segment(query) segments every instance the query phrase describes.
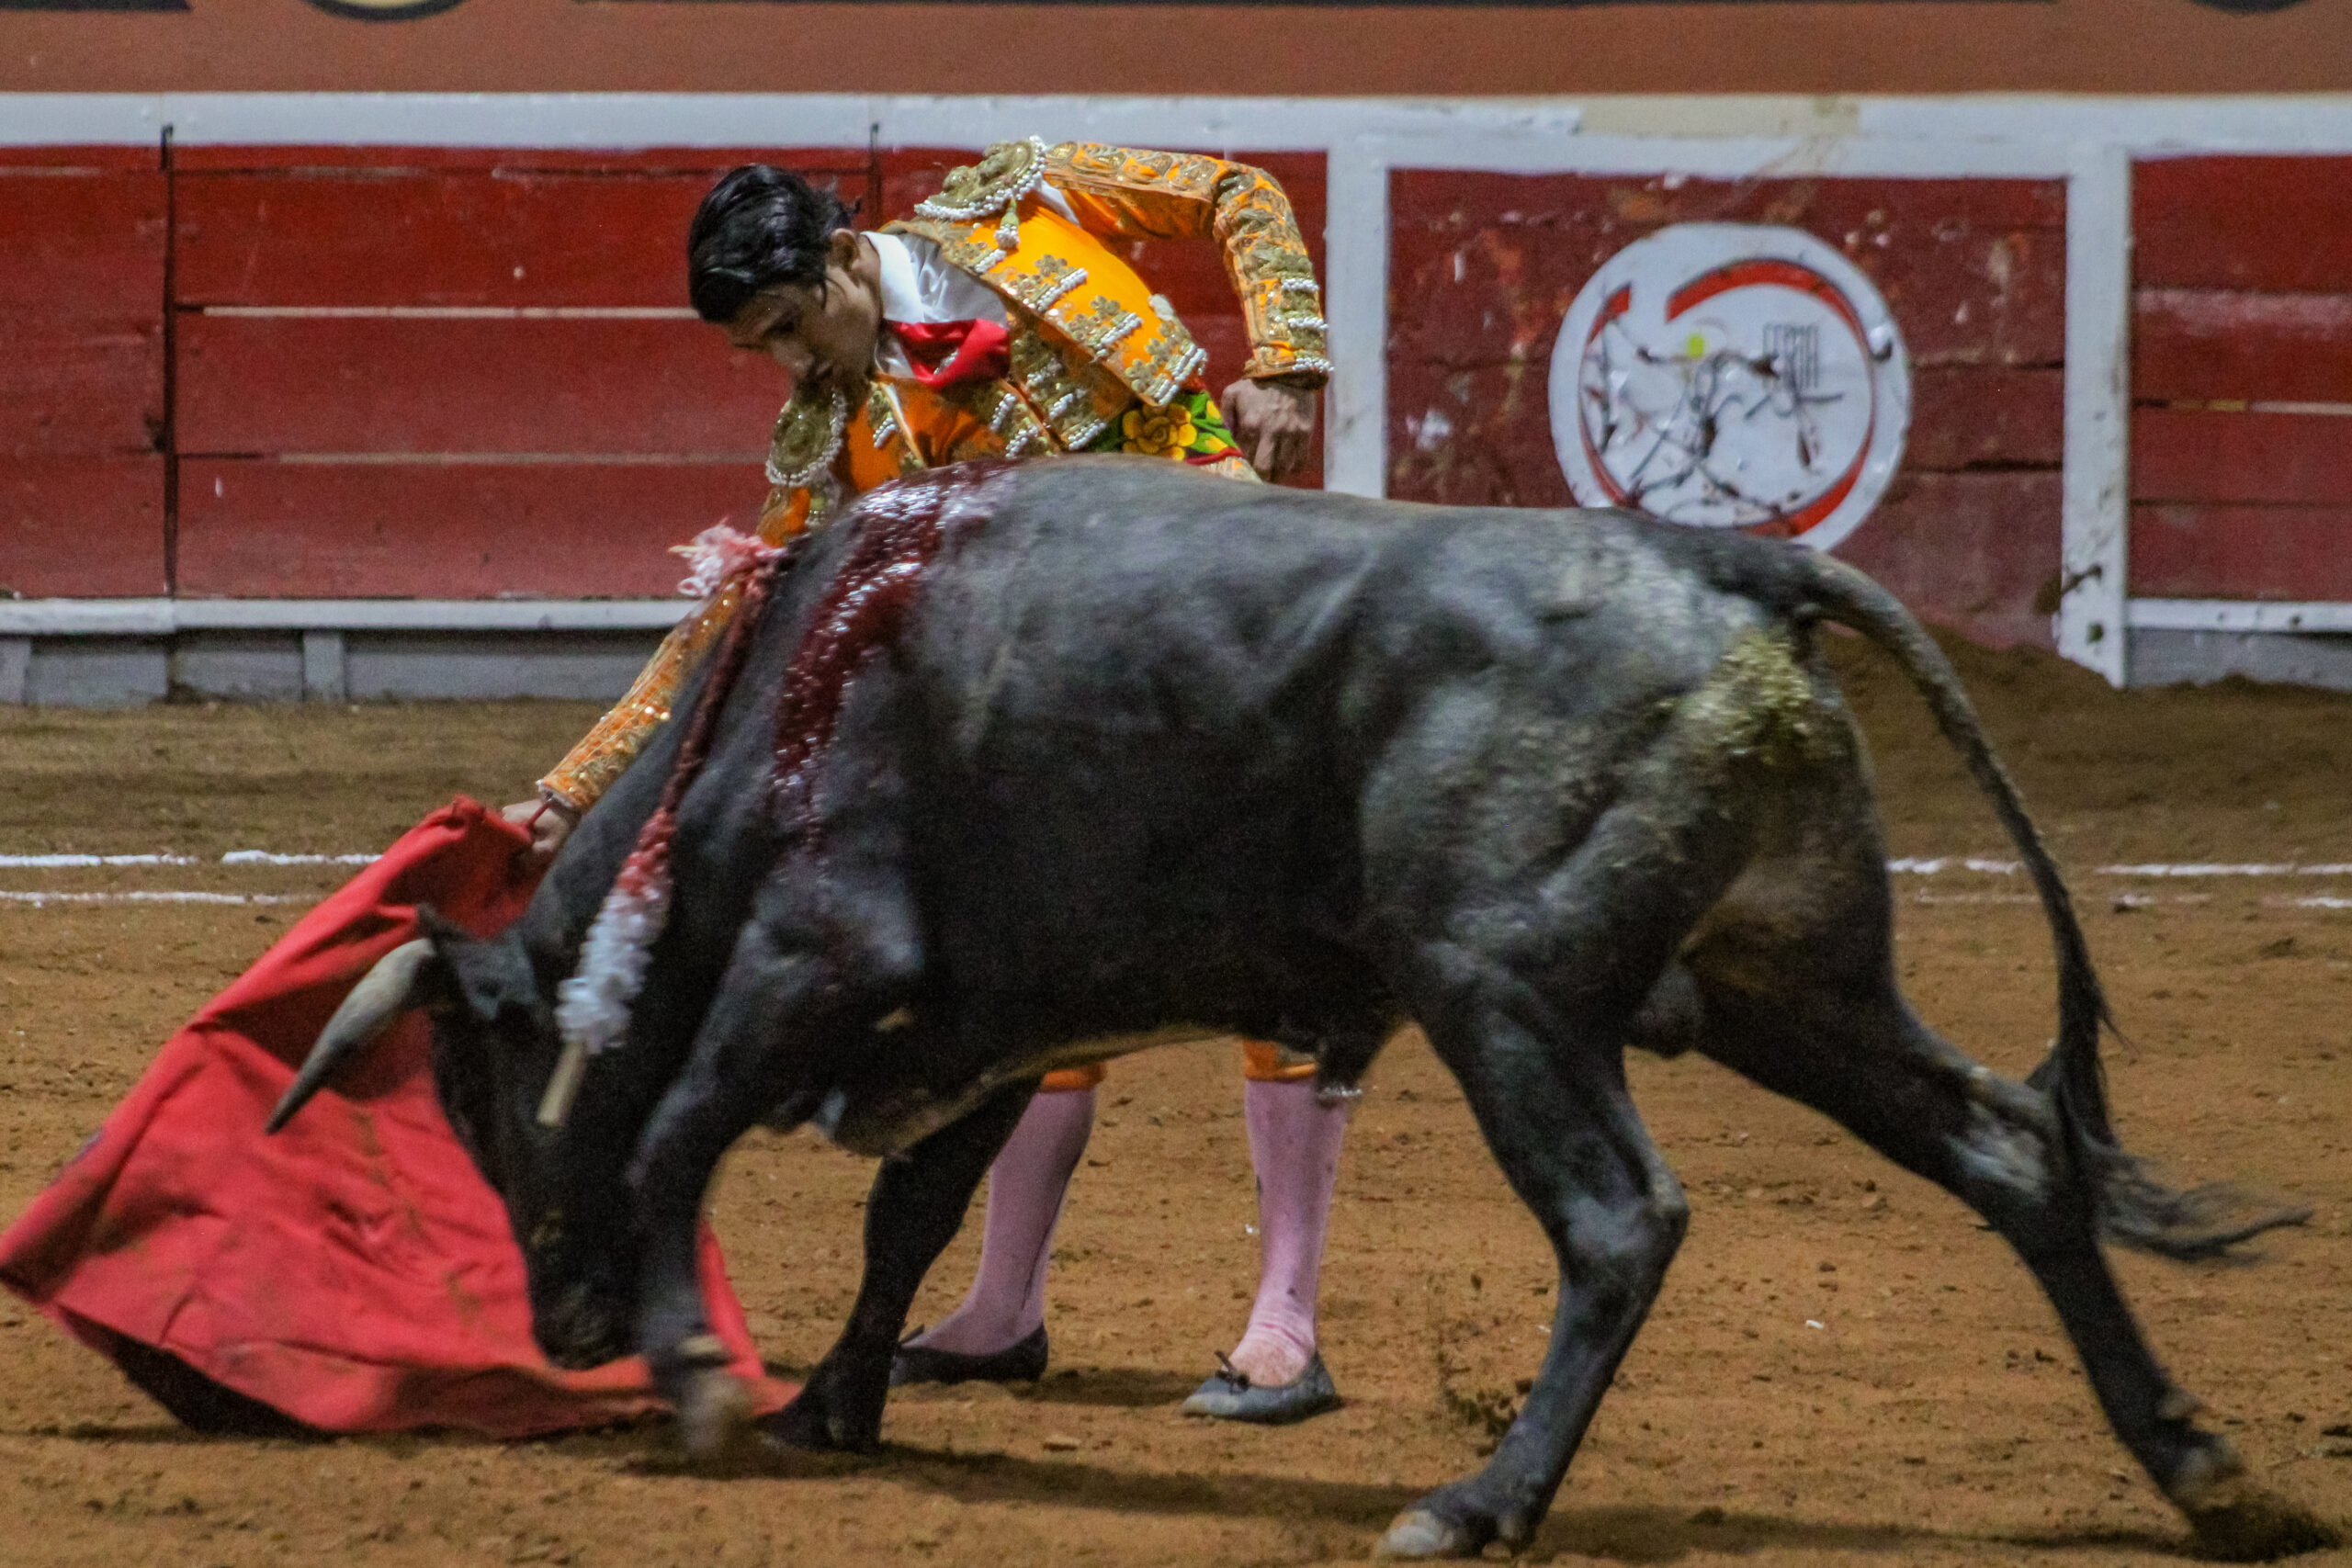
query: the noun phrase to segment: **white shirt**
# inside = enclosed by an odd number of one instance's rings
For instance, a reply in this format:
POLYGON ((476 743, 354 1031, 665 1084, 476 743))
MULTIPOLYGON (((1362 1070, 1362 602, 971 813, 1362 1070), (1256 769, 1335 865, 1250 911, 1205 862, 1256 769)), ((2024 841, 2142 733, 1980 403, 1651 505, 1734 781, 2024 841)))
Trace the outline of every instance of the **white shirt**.
MULTIPOLYGON (((982 320, 1009 328, 1011 321, 999 294, 944 260, 935 243, 918 236, 871 231, 860 237, 876 251, 879 265, 881 313, 884 322, 922 323, 982 320)), ((886 377, 911 378, 914 367, 895 335, 885 331, 876 347, 876 366, 886 377)), ((1063 196, 1043 184, 1035 191, 1040 200, 1075 225, 1077 219, 1063 196)))

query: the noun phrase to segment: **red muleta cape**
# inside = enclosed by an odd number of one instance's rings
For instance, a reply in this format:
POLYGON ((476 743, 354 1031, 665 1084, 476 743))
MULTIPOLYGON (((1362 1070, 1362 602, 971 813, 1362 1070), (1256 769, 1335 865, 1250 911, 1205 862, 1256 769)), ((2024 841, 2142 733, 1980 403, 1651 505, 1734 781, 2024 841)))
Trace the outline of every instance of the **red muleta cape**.
MULTIPOLYGON (((99 1131, 0 1239, 0 1280, 195 1426, 266 1430, 275 1416, 335 1433, 450 1426, 508 1438, 612 1423, 663 1408, 639 1358, 580 1372, 552 1368, 531 1337, 524 1262, 501 1204, 450 1130, 433 1089, 426 1020, 410 1013, 275 1136, 263 1135, 264 1122, 334 1007, 380 955, 416 934, 415 906, 422 902, 480 935, 493 933, 522 913, 537 881, 515 863, 523 834, 462 797, 425 819, 353 881, 327 898, 175 1036, 99 1131)), ((712 1322, 764 1411, 780 1408, 795 1390, 764 1376, 714 1238, 705 1232, 701 1269, 712 1322)))

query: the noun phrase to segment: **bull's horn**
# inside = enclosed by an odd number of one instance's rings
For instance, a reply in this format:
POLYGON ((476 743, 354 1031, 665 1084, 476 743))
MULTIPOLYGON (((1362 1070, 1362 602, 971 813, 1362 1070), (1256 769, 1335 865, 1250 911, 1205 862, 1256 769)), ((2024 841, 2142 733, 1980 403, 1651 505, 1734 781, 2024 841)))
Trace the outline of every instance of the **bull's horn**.
POLYGON ((276 1134, 356 1053, 379 1036, 401 1014, 415 1005, 419 976, 434 952, 430 940, 420 938, 403 943, 386 953, 353 988, 329 1020, 294 1080, 271 1114, 266 1130, 276 1134))

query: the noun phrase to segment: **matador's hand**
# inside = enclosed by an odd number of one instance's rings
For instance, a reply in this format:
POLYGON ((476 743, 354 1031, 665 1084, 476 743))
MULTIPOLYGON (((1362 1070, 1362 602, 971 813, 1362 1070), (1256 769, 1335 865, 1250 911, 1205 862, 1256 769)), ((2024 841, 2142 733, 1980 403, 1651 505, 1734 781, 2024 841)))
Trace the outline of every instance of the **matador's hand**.
POLYGON ((1243 378, 1226 389, 1221 400, 1230 426, 1246 457, 1262 476, 1278 480, 1300 469, 1309 454, 1315 426, 1317 390, 1279 382, 1243 378))
POLYGON ((501 815, 504 819, 531 832, 532 843, 518 852, 534 870, 549 864, 580 818, 580 814, 569 807, 551 799, 537 797, 503 807, 501 815))

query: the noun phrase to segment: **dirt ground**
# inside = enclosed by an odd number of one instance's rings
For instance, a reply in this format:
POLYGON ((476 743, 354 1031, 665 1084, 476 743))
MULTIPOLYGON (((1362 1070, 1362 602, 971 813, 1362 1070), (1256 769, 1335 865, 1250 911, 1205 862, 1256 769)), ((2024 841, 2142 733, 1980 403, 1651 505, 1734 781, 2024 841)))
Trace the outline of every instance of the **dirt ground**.
MULTIPOLYGON (((1491 1417, 1536 1364, 1552 1305, 1552 1269, 1537 1230, 1498 1178, 1449 1079, 1409 1035, 1377 1066, 1347 1149, 1325 1280, 1323 1344, 1348 1404, 1304 1427, 1267 1431, 1184 1421, 1173 1409, 1241 1327, 1255 1271, 1251 1190, 1231 1050, 1172 1050, 1115 1066, 1063 1228, 1051 1288, 1055 1369, 1035 1389, 917 1391, 893 1401, 879 1457, 778 1461, 771 1474, 718 1482, 670 1472, 659 1427, 507 1447, 439 1435, 309 1443, 191 1438, 102 1362, 9 1299, 0 1303, 0 1560, 17 1564, 476 1563, 1286 1563, 1360 1560, 1396 1509, 1477 1463, 1491 1417)), ((2178 1555, 2184 1533, 2103 1427, 2051 1314, 2017 1262, 1953 1201, 1888 1167, 1842 1133, 1705 1063, 1636 1061, 1634 1087, 1696 1209, 1687 1245, 1531 1556, 1637 1562, 2140 1562, 2178 1555)), ((2160 1352, 2275 1484, 2337 1518, 2352 1508, 2352 914, 2297 901, 2352 893, 2352 874, 2167 878, 2099 874, 2116 862, 2352 863, 2352 701, 2247 687, 2121 695, 2043 656, 1958 651, 1966 676, 2068 867, 2132 1048, 2110 1049, 2117 1116, 2128 1142, 2186 1178, 2237 1177, 2313 1204, 2314 1222, 2270 1240, 2254 1267, 2120 1266, 2160 1352)), ((310 709, 168 707, 110 716, 0 709, 0 853, 373 850, 456 791, 510 799, 593 716, 576 705, 310 709)), ((172 1028, 262 949, 338 870, 207 865, 0 872, 0 890, 209 889, 288 896, 276 905, 0 904, 0 1213, 14 1214, 95 1125, 172 1028)), ((765 1353, 788 1373, 822 1351, 852 1297, 865 1164, 803 1136, 758 1135, 730 1160, 716 1216, 765 1353)), ((2020 1073, 2039 1056, 2054 1016, 2045 929, 2016 876, 1951 870, 1899 878, 1904 983, 1926 1017, 1987 1062, 2020 1073)), ((1868 654, 1839 649, 1875 748, 1895 855, 2007 854, 1914 701, 1868 654)), ((935 1321, 970 1277, 968 1234, 928 1285, 916 1316, 935 1321)))

